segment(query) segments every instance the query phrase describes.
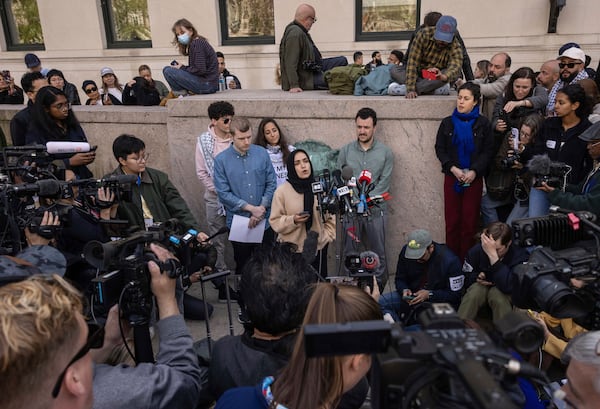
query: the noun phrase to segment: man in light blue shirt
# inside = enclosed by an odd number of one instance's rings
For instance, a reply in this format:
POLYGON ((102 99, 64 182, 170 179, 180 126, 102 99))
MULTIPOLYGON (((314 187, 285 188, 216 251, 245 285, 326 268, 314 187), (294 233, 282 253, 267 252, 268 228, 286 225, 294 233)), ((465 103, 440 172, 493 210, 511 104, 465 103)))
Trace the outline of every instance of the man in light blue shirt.
MULTIPOLYGON (((251 144, 252 134, 249 121, 245 118, 234 117, 231 121, 230 130, 233 137, 233 142, 231 146, 217 155, 214 161, 214 183, 219 200, 226 209, 226 225, 231 228, 234 215, 249 217, 248 229, 255 228, 261 221, 265 219, 265 229, 262 244, 268 244, 274 242, 274 234, 268 222, 273 195, 276 188, 276 176, 267 151, 261 147, 251 144)), ((244 266, 254 250, 261 243, 245 243, 232 241, 237 274, 241 274, 244 266)), ((246 319, 243 315, 243 302, 239 299, 242 309, 241 322, 245 324, 246 319)))

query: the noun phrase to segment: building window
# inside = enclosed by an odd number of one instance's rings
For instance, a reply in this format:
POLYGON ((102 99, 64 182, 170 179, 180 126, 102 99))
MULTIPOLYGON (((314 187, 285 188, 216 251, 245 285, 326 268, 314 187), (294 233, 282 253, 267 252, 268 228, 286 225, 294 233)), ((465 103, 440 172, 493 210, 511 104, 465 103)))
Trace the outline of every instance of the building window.
POLYGON ((101 0, 102 10, 104 19, 108 48, 147 48, 152 47, 151 37, 150 22, 148 12, 147 0, 101 0))
POLYGON ((274 13, 273 0, 219 0, 219 6, 222 40, 222 45, 266 44, 274 44, 275 40, 274 13))
POLYGON ((0 10, 1 18, 6 40, 7 50, 11 51, 18 50, 45 50, 44 41, 37 4, 37 0, 0 0, 0 10))
POLYGON ((421 0, 356 0, 356 41, 361 41, 409 39, 412 33, 418 26, 419 22, 420 6, 421 0))

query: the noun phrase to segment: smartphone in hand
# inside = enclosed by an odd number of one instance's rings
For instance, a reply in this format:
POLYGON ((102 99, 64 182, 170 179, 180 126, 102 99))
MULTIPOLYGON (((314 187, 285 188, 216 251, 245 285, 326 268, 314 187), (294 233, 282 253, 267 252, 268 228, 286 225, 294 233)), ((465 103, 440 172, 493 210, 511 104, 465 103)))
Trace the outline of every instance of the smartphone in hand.
POLYGON ((175 60, 171 61, 170 65, 173 66, 179 65, 177 64, 179 63, 175 60))

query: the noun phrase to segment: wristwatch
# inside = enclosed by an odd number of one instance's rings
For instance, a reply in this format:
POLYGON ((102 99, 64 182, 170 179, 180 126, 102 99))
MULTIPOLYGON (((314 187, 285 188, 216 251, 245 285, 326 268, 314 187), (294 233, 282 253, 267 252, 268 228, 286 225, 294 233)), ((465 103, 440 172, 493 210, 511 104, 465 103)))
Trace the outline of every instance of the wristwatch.
POLYGON ((431 291, 429 291, 429 295, 428 299, 431 300, 433 297, 434 293, 431 291))

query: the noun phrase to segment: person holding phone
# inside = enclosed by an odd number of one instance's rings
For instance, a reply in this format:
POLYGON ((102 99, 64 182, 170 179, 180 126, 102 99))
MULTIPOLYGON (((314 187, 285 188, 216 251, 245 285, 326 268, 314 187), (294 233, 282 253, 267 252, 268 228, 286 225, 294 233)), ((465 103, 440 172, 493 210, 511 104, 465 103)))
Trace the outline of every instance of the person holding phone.
POLYGON ((460 260, 445 244, 434 242, 429 231, 422 229, 417 229, 408 234, 407 241, 399 255, 395 279, 396 291, 385 293, 380 296, 379 303, 384 315, 389 314, 395 322, 399 321, 409 325, 413 323, 418 308, 425 302, 446 302, 457 308, 459 304, 464 281, 464 276, 461 270, 460 260))
POLYGON ((314 180, 312 164, 306 151, 299 149, 289 153, 287 164, 288 173, 286 182, 279 186, 274 193, 269 223, 278 235, 278 242, 291 242, 297 246, 297 252, 302 252, 308 231, 313 231, 318 234, 317 249, 317 256, 312 264, 322 277, 327 277, 327 245, 335 239, 336 223, 334 215, 327 213, 321 213, 318 207, 319 204, 312 191, 312 184, 314 180))

